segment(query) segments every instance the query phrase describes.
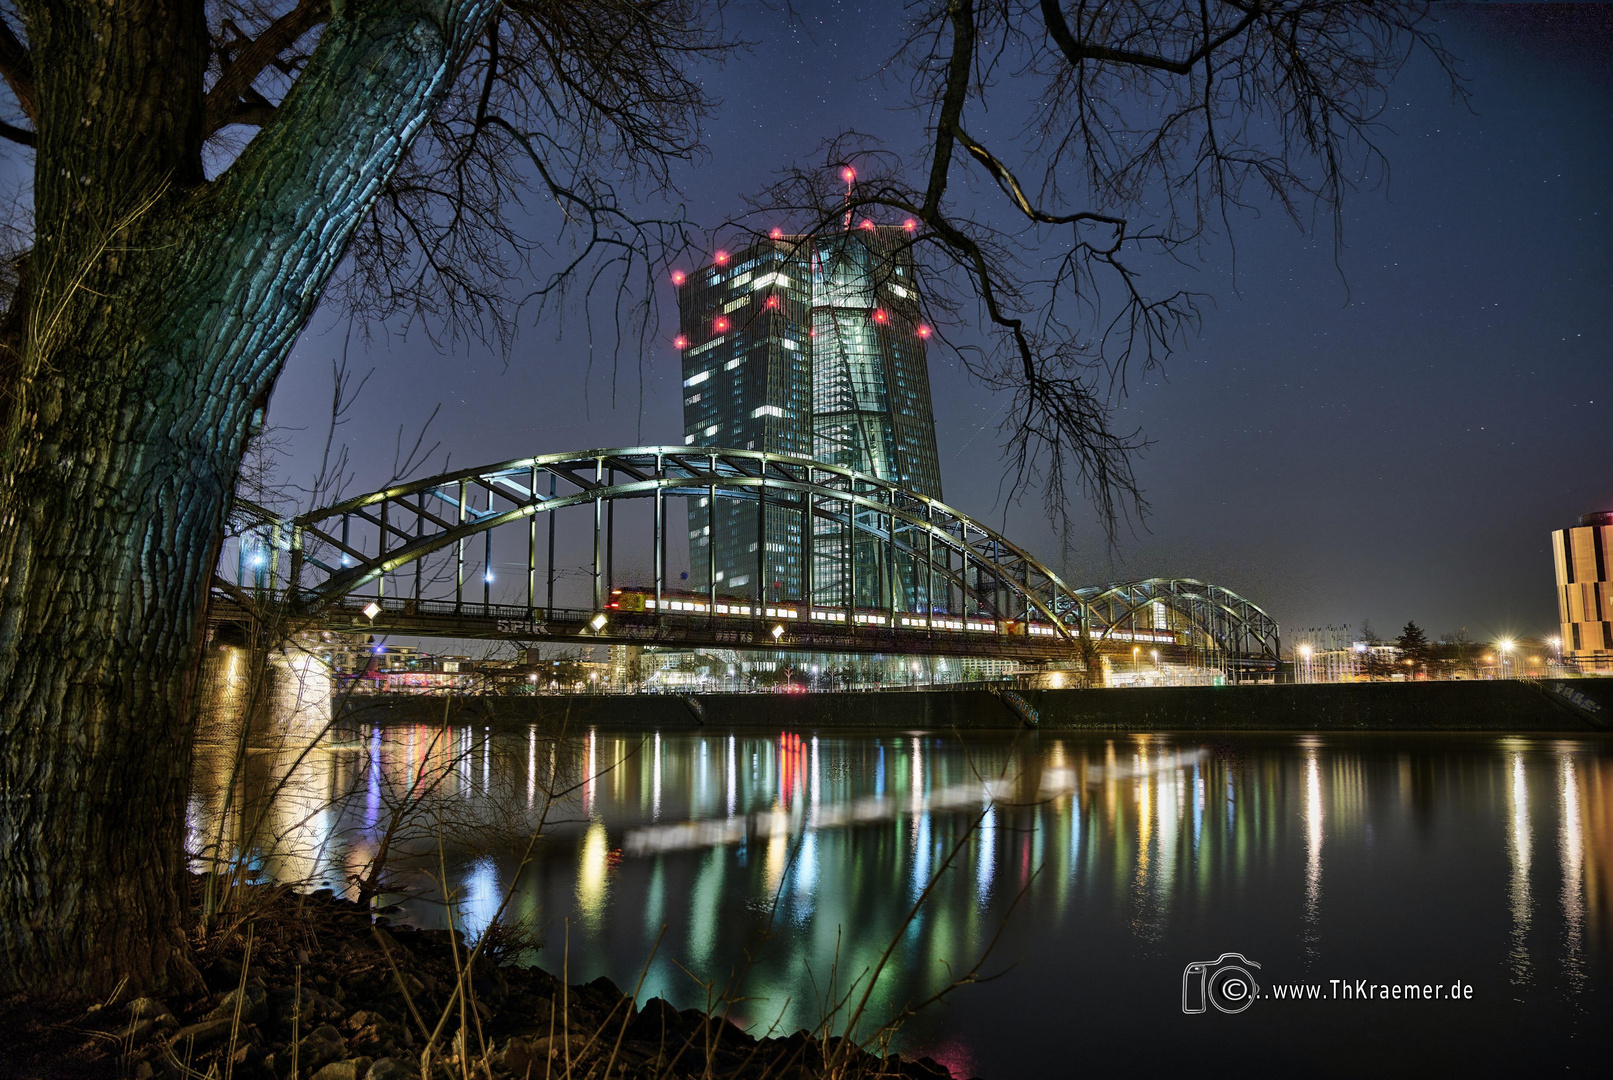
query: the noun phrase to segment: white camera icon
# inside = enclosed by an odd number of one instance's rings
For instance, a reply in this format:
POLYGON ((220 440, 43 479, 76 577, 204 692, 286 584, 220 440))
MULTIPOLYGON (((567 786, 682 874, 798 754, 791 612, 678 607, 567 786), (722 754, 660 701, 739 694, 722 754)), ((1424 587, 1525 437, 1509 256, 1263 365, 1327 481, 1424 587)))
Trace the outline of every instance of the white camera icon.
POLYGON ((1216 961, 1188 963, 1183 971, 1182 1010, 1187 1014, 1203 1014, 1210 1005, 1224 1014, 1242 1013, 1259 995, 1259 988, 1248 968, 1258 969, 1260 965, 1236 953, 1224 953, 1216 961))

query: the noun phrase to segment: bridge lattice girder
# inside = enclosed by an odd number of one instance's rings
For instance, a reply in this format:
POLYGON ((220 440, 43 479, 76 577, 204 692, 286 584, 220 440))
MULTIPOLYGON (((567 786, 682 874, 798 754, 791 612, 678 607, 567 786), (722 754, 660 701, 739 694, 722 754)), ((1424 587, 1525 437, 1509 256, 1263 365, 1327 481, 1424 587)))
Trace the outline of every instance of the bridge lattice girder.
MULTIPOLYGON (((1152 615, 1154 603, 1161 602, 1167 607, 1166 622, 1174 627, 1184 621, 1217 650, 1236 656, 1260 655, 1275 660, 1280 654, 1279 625, 1263 609, 1228 589, 1189 578, 1150 578, 1125 581, 1099 587, 1086 587, 1075 590, 1095 624, 1106 627, 1100 636, 1107 637, 1122 626, 1135 625, 1135 617, 1143 611, 1152 615)), ((1153 619, 1146 620, 1143 629, 1153 626, 1153 619)))
MULTIPOLYGON (((811 589, 813 522, 828 522, 848 538, 854 533, 880 544, 892 579, 904 559, 926 605, 934 609, 939 584, 962 597, 964 612, 1039 624, 1072 643, 1084 625, 1100 640, 1143 606, 1161 598, 1190 626, 1229 653, 1246 644, 1275 656, 1276 626, 1258 607, 1224 589, 1188 579, 1152 579, 1097 588, 1072 588, 1037 559, 988 526, 940 502, 875 477, 807 459, 734 449, 653 446, 545 455, 460 470, 363 494, 282 522, 249 505, 237 505, 237 527, 257 534, 274 559, 269 576, 299 604, 319 606, 373 587, 378 595, 406 569, 414 566, 417 595, 423 581, 420 566, 431 557, 452 551, 455 604, 464 602, 466 543, 497 530, 526 525, 528 545, 527 607, 540 608, 537 585, 537 520, 567 508, 592 507, 594 522, 592 585, 595 608, 602 606, 611 589, 607 523, 610 506, 629 500, 654 500, 655 593, 666 590, 667 498, 724 499, 789 509, 802 516, 802 592, 811 589)), ((893 579, 881 591, 894 617, 902 590, 893 579)), ((802 602, 802 597, 775 597, 770 602, 802 602)), ((546 603, 553 605, 552 576, 546 603)))

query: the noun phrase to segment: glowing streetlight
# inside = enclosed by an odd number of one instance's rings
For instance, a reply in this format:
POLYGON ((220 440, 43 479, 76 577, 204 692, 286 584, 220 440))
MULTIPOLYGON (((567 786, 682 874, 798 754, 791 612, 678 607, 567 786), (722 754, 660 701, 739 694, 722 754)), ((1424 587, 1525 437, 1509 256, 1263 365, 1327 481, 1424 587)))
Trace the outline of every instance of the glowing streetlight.
POLYGON ((598 612, 589 623, 589 627, 597 633, 606 625, 607 617, 603 612, 598 612))
POLYGON ((374 619, 382 610, 379 604, 374 601, 370 601, 362 610, 362 611, 372 623, 374 619))
POLYGON ((784 632, 784 627, 781 625, 775 625, 772 629, 771 634, 776 644, 780 640, 784 632))

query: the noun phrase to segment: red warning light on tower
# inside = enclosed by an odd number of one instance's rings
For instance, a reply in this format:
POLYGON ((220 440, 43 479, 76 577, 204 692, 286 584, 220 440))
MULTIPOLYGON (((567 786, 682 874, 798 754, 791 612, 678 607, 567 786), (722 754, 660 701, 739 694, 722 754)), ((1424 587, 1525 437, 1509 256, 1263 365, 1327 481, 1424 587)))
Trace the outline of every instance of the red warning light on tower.
POLYGON ((725 333, 729 328, 729 321, 724 317, 719 316, 714 322, 714 330, 718 333, 725 333))
POLYGON ((688 344, 688 338, 682 335, 680 335, 674 338, 674 347, 680 350, 687 348, 688 344))
POLYGON ((888 314, 882 309, 875 309, 872 316, 875 323, 882 325, 888 323, 888 314))
POLYGON ((841 171, 841 178, 848 184, 853 182, 856 177, 856 172, 852 167, 846 166, 841 171))
POLYGON ((870 218, 865 218, 858 224, 861 229, 873 231, 876 227, 875 224, 870 218))
POLYGON ((782 239, 783 235, 782 229, 779 227, 773 227, 770 233, 770 238, 775 240, 782 239))
POLYGON ((903 221, 903 229, 911 233, 916 232, 917 226, 916 220, 909 218, 903 221))
POLYGON ((926 339, 930 337, 932 333, 932 329, 927 325, 920 324, 916 330, 917 336, 922 339, 926 339))
POLYGON ((771 295, 767 297, 763 307, 770 309, 775 309, 779 308, 779 298, 775 295, 771 295))
POLYGON ((674 270, 671 275, 671 281, 676 286, 681 286, 686 280, 686 273, 680 270, 674 270))
POLYGON ((721 266, 727 265, 729 258, 729 254, 724 250, 718 250, 714 256, 714 261, 716 265, 721 266))

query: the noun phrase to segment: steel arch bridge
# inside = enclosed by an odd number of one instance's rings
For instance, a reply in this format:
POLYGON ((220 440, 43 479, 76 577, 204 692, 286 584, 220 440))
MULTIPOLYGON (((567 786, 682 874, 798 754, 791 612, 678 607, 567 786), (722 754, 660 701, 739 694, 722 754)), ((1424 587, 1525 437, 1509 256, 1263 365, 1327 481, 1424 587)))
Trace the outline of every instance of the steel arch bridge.
POLYGON ((1160 627, 1191 626, 1219 651, 1234 657, 1261 657, 1275 659, 1280 655, 1280 627, 1262 608, 1228 589, 1189 578, 1148 578, 1077 589, 1089 624, 1105 628, 1097 633, 1111 636, 1128 626, 1133 641, 1160 627))
POLYGON ((1000 533, 941 502, 869 475, 806 459, 750 450, 651 446, 544 455, 451 472, 357 496, 286 520, 239 500, 232 515, 237 580, 219 584, 216 607, 265 595, 340 628, 431 636, 568 640, 620 644, 698 644, 826 651, 982 654, 1031 659, 1068 658, 1084 632, 1111 652, 1140 641, 1177 653, 1206 650, 1231 658, 1277 657, 1277 625, 1258 607, 1224 589, 1188 579, 1151 579, 1096 588, 1075 588, 1000 533), (716 575, 718 502, 755 507, 757 572, 744 592, 720 586, 716 575), (706 511, 704 589, 692 594, 668 583, 669 498, 706 511), (592 528, 587 607, 556 606, 555 524, 564 509, 592 528), (653 525, 634 540, 648 548, 651 580, 623 583, 613 573, 619 546, 615 510, 626 503, 647 507, 653 525), (494 534, 525 547, 524 602, 493 598, 494 534), (766 528, 781 517, 794 523, 795 550, 781 552, 766 528), (798 568, 769 586, 769 560, 798 568), (858 545, 878 554, 859 580, 858 545))

